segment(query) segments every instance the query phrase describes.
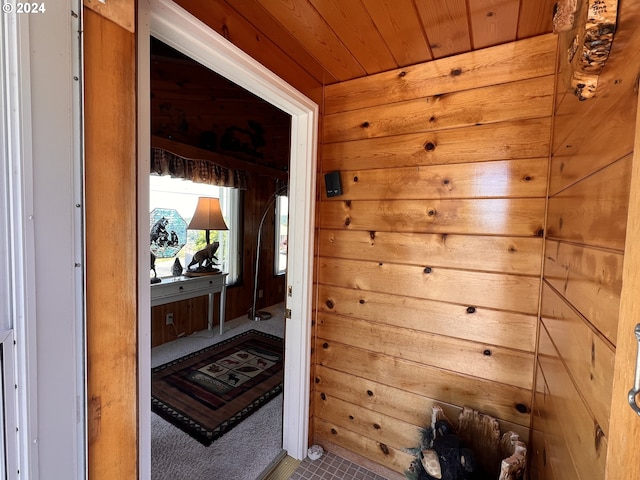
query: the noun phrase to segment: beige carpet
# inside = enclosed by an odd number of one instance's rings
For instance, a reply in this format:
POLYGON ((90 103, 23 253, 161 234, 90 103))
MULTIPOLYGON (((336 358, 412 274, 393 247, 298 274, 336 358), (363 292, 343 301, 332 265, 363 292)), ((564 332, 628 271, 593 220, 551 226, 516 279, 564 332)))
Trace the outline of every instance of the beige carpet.
MULTIPOLYGON (((282 395, 280 395, 238 425, 207 448, 158 416, 152 413, 151 426, 151 462, 152 480, 255 480, 261 477, 263 473, 282 452, 282 395)), ((251 321, 245 316, 225 323, 225 333, 221 336, 217 333, 212 339, 210 332, 200 332, 154 348, 152 352, 152 366, 157 366, 248 330, 254 329, 282 337, 284 336, 284 304, 279 304, 272 307, 263 309, 272 313, 272 319, 260 322, 251 321)))

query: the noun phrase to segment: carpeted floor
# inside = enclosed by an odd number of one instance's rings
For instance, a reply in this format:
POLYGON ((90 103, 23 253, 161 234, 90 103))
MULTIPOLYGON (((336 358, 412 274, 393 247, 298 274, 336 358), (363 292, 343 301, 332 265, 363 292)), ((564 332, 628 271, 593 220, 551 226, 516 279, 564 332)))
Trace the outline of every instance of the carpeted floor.
MULTIPOLYGON (((282 396, 281 394, 208 447, 204 446, 152 412, 151 425, 151 444, 152 480, 256 480, 281 452, 282 438, 282 396)), ((210 332, 200 332, 154 348, 152 352, 152 367, 157 366, 248 330, 255 329, 280 337, 284 337, 284 303, 265 309, 273 315, 271 319, 260 322, 251 321, 245 316, 225 323, 225 331, 223 335, 216 334, 212 339, 210 332)))

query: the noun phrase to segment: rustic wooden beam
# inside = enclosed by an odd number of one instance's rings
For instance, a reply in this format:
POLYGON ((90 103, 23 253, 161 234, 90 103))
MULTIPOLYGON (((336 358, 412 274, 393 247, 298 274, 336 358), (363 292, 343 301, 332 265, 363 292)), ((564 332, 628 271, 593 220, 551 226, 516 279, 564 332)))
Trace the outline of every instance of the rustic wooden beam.
POLYGON ((206 150, 169 139, 157 136, 151 136, 151 147, 163 149, 180 156, 191 159, 207 160, 227 168, 242 169, 259 176, 269 176, 278 178, 286 181, 288 177, 288 172, 275 169, 226 155, 206 150))

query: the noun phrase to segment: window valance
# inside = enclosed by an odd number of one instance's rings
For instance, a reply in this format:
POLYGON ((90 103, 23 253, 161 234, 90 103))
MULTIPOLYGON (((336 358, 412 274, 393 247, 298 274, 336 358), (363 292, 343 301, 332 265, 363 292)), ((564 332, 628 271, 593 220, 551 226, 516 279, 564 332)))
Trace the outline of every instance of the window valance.
POLYGON ((175 178, 180 178, 192 181, 196 183, 204 183, 219 186, 236 188, 246 190, 248 182, 248 172, 240 169, 234 169, 222 166, 208 160, 186 158, 163 149, 155 147, 151 148, 150 173, 158 175, 169 175, 175 178))

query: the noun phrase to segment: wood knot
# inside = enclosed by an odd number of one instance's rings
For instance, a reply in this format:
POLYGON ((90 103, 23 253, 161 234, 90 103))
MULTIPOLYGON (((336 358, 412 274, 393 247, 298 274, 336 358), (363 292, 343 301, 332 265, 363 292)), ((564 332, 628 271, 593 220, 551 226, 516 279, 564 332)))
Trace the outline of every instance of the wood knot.
POLYGON ((345 207, 349 209, 351 206, 351 200, 346 200, 344 201, 345 207))
POLYGON ((323 401, 326 400, 326 395, 325 393, 321 393, 320 396, 323 401))
POLYGON ((346 217, 344 223, 345 226, 349 226, 351 222, 350 217, 346 217))
POLYGON ((435 216, 436 212, 435 209, 429 209, 427 212, 428 216, 435 216))
POLYGON ((523 414, 529 413, 530 410, 528 406, 522 403, 519 403, 515 405, 516 410, 520 413, 523 414))
POLYGON ((543 237, 544 235, 544 229, 540 228, 537 232, 536 235, 539 237, 543 237))
POLYGON ((476 312, 476 308, 474 306, 471 306, 467 307, 466 311, 468 314, 472 314, 476 312))
POLYGON ((370 231, 369 233, 371 241, 375 239, 376 233, 375 231, 370 231))
POLYGON ((354 420, 355 417, 353 415, 349 415, 349 419, 352 420, 354 420))
POLYGON ((407 73, 406 71, 402 71, 397 75, 401 78, 405 77, 407 73))
POLYGON ((425 274, 429 274, 432 273, 432 268, 430 267, 425 267, 424 270, 423 270, 425 274))
POLYGON ((435 116, 431 116, 429 120, 430 123, 434 123, 436 121, 436 117, 435 116))
POLYGON ((483 351, 483 355, 487 356, 491 356, 492 354, 492 353, 490 349, 486 349, 483 351))
POLYGON ((426 142, 424 146, 425 150, 430 152, 434 150, 435 150, 436 146, 433 142, 426 142))
POLYGON ((374 394, 371 390, 367 390, 366 392, 368 396, 373 396, 374 394))
POLYGON ((460 68, 454 68, 456 69, 452 69, 450 73, 451 76, 457 76, 461 75, 462 71, 462 69, 460 68))
POLYGON ((356 183, 358 182, 358 176, 354 176, 353 178, 353 182, 356 183))
POLYGON ((363 299, 360 299, 359 302, 360 304, 364 304, 367 302, 363 299))
POLYGON ((326 342, 324 343, 323 344, 323 349, 327 349, 329 348, 329 344, 326 342))
POLYGON ((529 175, 528 175, 524 177, 524 181, 528 182, 532 180, 534 178, 529 175))
POLYGON ((597 422, 595 425, 595 450, 599 452, 601 448, 602 444, 602 440, 605 436, 603 431, 597 422))
POLYGON ((379 444, 381 450, 385 455, 389 455, 389 449, 386 444, 382 443, 379 444))
POLYGON ((319 377, 315 377, 315 383, 318 384, 322 381, 320 379, 319 377))
POLYGON ((370 126, 370 123, 365 121, 361 125, 361 127, 366 129, 367 128, 370 126))
POLYGON ((374 429, 379 430, 381 429, 381 426, 378 424, 374 423, 373 426, 374 429))
POLYGON ((514 253, 518 250, 513 246, 509 246, 508 250, 510 254, 511 253, 514 253))
POLYGON ((330 309, 332 309, 334 308, 334 304, 332 300, 328 299, 326 302, 326 306, 330 309))
POLYGON ((337 435, 338 433, 336 429, 332 428, 331 427, 331 432, 333 435, 337 435))
POLYGON ((449 185, 450 181, 449 179, 444 179, 443 182, 444 185, 449 185))

